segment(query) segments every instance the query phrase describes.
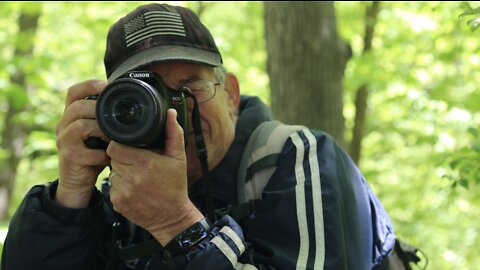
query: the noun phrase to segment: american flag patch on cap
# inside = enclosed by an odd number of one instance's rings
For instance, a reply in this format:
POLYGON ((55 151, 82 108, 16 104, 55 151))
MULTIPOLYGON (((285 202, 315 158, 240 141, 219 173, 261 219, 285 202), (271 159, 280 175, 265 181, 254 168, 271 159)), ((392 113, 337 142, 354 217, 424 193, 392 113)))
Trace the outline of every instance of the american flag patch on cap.
POLYGON ((125 35, 125 39, 127 47, 130 47, 138 42, 150 37, 160 35, 167 35, 186 36, 181 16, 177 13, 162 11, 150 11, 129 21, 129 22, 124 25, 125 35))

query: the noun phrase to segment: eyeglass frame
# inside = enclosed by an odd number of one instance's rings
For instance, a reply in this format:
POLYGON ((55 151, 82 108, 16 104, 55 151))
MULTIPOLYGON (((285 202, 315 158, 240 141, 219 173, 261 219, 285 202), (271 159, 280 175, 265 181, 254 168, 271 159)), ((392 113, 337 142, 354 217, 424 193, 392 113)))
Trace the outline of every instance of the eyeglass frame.
MULTIPOLYGON (((217 86, 219 86, 223 84, 222 82, 216 82, 206 79, 201 79, 190 82, 188 82, 184 85, 178 88, 181 90, 185 88, 187 89, 194 95, 195 91, 192 90, 192 88, 188 87, 188 83, 189 84, 195 83, 201 81, 209 82, 213 84, 213 92, 212 96, 202 101, 198 101, 198 104, 202 104, 207 102, 213 99, 216 95, 216 90, 217 86)), ((198 90, 197 88, 196 90, 198 90)))

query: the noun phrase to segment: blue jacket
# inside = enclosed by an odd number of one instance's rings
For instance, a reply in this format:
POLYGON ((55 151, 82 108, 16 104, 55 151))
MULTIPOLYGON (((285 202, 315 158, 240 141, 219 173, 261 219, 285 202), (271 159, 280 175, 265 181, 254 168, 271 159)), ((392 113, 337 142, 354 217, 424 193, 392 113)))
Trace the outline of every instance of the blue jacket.
MULTIPOLYGON (((392 224, 386 212, 355 165, 344 151, 325 133, 308 129, 293 133, 286 142, 278 160, 277 167, 265 187, 253 213, 241 222, 226 215, 215 223, 210 235, 185 254, 171 259, 165 258, 162 249, 150 256, 120 262, 113 269, 327 269, 331 270, 354 269, 379 269, 382 262, 394 247, 395 239, 392 224)), ((110 249, 104 244, 110 240, 115 216, 108 205, 108 187, 95 193, 88 208, 75 210, 58 207, 52 200, 57 182, 33 187, 26 196, 11 222, 2 256, 1 270, 44 269, 106 269, 112 266, 110 249)), ((244 147, 253 131, 261 123, 271 119, 270 112, 258 98, 242 97, 235 139, 225 158, 211 173, 215 205, 219 208, 237 204, 236 188, 238 167, 244 147)), ((126 247, 151 239, 151 234, 121 218, 122 223, 116 236, 126 247)), ((200 210, 205 210, 203 181, 190 188, 190 197, 200 210)))

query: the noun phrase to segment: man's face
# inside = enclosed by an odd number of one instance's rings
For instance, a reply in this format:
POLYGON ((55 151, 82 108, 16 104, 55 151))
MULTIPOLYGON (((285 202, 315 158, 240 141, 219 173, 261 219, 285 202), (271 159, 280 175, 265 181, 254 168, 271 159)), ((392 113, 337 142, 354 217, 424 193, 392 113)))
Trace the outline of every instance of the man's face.
MULTIPOLYGON (((228 150, 233 140, 234 135, 239 98, 239 94, 238 85, 236 79, 233 75, 228 75, 225 81, 216 87, 216 93, 214 97, 208 101, 199 105, 200 113, 200 117, 203 133, 208 153, 208 162, 210 170, 216 167, 223 158, 228 150)), ((197 79, 202 80, 209 80, 217 84, 218 80, 215 75, 213 68, 202 65, 183 62, 166 62, 149 66, 147 69, 160 75, 163 79, 166 85, 174 89, 178 89, 186 84, 184 82, 190 82, 197 79)), ((195 143, 191 121, 191 113, 194 106, 189 106, 189 140, 187 148, 188 174, 189 185, 203 176, 199 161, 196 155, 195 143)))

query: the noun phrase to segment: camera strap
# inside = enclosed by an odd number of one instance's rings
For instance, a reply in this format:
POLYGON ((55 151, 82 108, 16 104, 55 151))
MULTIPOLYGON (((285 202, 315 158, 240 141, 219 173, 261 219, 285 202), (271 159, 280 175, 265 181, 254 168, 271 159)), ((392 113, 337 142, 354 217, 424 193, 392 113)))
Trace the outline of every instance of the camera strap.
POLYGON ((200 118, 199 106, 198 102, 196 98, 191 92, 189 88, 183 88, 182 91, 186 97, 190 98, 194 101, 194 105, 192 113, 192 122, 195 139, 197 157, 199 158, 201 166, 204 184, 205 184, 206 194, 206 205, 207 209, 206 214, 207 218, 212 222, 216 222, 215 208, 212 195, 211 180, 208 164, 208 155, 203 135, 200 118))

